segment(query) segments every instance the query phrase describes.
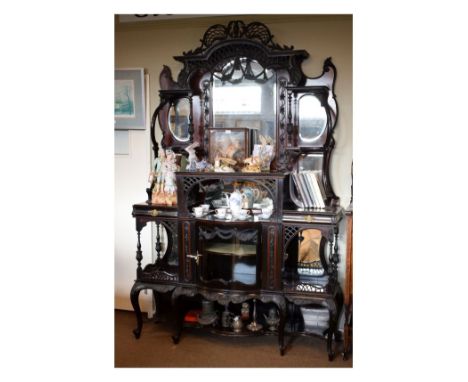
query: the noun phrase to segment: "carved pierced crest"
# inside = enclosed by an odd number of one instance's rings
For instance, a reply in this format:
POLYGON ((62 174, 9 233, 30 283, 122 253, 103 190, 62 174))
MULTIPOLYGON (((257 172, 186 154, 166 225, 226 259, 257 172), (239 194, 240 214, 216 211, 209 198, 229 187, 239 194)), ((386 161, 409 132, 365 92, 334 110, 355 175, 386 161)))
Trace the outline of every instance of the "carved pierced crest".
POLYGON ((179 75, 177 81, 178 87, 185 88, 189 87, 190 79, 194 73, 202 73, 220 71, 226 62, 234 57, 247 57, 258 62, 266 69, 283 69, 289 72, 292 84, 300 84, 306 79, 301 69, 301 62, 310 55, 304 50, 294 50, 293 46, 281 46, 273 41, 273 36, 267 26, 259 22, 254 22, 247 24, 239 20, 234 20, 225 25, 217 24, 210 27, 205 33, 198 48, 182 53, 184 54, 173 58, 185 64, 179 75))
POLYGON ((201 41, 202 45, 194 50, 182 53, 185 56, 198 54, 216 44, 216 42, 233 39, 247 39, 257 41, 273 50, 293 50, 294 46, 281 46, 273 41, 273 36, 267 26, 259 22, 254 22, 247 24, 239 20, 234 20, 229 22, 227 26, 217 24, 210 27, 205 33, 201 41))

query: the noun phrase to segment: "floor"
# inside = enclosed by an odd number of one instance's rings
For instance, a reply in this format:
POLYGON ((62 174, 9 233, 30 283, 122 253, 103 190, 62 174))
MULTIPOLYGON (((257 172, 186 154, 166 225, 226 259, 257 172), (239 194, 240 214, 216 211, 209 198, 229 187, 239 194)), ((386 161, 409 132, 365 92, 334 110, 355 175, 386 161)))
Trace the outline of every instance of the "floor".
MULTIPOLYGON (((277 336, 241 337, 232 337, 218 336, 202 330, 192 329, 184 329, 179 345, 174 345, 171 339, 172 329, 170 323, 156 323, 145 319, 140 339, 136 340, 132 332, 136 325, 136 320, 133 312, 115 310, 115 367, 237 367, 278 367, 283 368, 306 367, 319 367, 348 368, 352 367, 352 357, 344 361, 339 353, 332 363, 328 361, 325 340, 318 337, 308 336, 299 336, 294 338, 286 337, 285 341, 288 345, 284 356, 279 355, 277 336)), ((339 352, 343 343, 337 343, 339 352)))

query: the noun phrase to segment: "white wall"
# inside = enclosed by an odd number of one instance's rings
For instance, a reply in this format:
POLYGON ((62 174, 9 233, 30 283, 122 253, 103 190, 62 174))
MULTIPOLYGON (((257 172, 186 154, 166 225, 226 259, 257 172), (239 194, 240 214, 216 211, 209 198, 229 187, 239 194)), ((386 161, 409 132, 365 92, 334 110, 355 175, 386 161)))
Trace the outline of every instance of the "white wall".
MULTIPOLYGON (((148 175, 150 170, 150 141, 149 128, 145 131, 129 130, 129 155, 115 155, 115 196, 114 200, 115 206, 115 235, 114 239, 115 251, 115 309, 133 310, 130 301, 129 294, 136 276, 137 260, 136 262, 137 235, 135 227, 135 220, 132 216, 132 204, 145 201, 148 175)), ((141 246, 143 254, 142 267, 151 261, 151 228, 148 224, 141 232, 141 246)), ((150 294, 145 295, 143 291, 140 295, 140 303, 143 311, 150 312, 152 307, 150 294)))

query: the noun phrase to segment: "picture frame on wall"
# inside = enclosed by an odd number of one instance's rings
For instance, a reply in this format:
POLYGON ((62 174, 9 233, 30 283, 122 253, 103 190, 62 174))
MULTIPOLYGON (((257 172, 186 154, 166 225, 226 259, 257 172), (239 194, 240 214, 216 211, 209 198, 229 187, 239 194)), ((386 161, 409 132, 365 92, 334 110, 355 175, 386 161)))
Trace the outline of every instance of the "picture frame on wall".
POLYGON ((144 68, 130 68, 128 69, 115 69, 114 99, 114 108, 115 130, 145 130, 146 126, 145 115, 145 101, 144 68))

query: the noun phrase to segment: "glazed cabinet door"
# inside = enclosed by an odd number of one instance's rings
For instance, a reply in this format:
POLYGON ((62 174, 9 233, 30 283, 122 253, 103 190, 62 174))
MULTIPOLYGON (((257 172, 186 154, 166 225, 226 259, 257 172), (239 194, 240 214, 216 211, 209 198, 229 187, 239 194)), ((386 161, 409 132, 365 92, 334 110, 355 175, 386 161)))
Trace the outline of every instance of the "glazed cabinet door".
POLYGON ((261 237, 259 223, 246 223, 214 224, 210 222, 199 222, 196 226, 197 238, 197 256, 198 260, 197 269, 197 280, 201 285, 221 289, 249 290, 260 288, 261 272, 261 249, 260 245, 261 237))

